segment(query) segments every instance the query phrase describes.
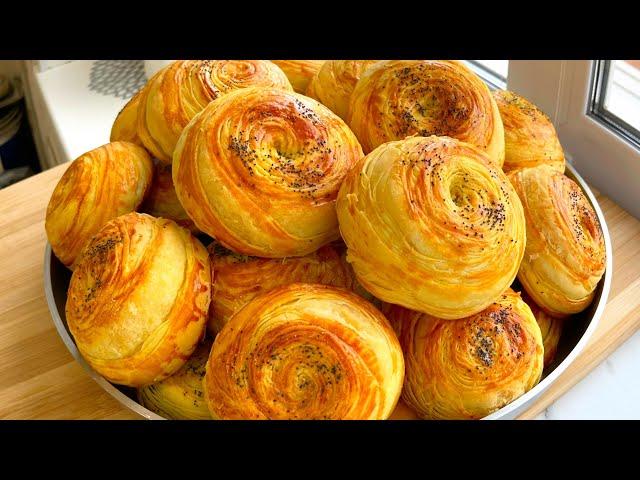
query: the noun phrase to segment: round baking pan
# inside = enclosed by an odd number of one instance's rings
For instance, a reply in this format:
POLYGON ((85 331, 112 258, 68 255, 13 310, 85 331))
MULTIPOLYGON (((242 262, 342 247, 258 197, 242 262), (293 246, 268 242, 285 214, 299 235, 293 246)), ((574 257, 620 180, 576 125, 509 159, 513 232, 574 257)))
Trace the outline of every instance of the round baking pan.
MULTIPOLYGON (((589 308, 577 315, 572 316, 565 326, 554 362, 546 369, 539 384, 529 392, 483 419, 513 419, 526 410, 562 373, 575 359, 583 349, 596 328, 607 302, 612 278, 612 253, 611 240, 604 216, 593 193, 571 165, 567 162, 565 174, 578 183, 591 203, 597 215, 603 231, 606 250, 606 270, 596 289, 594 300, 589 308)), ((69 331, 65 317, 66 296, 71 273, 52 253, 48 242, 45 249, 44 266, 44 277, 45 293, 49 309, 58 333, 73 356, 87 371, 94 380, 111 395, 124 405, 146 419, 164 419, 137 402, 135 389, 118 385, 111 384, 88 365, 79 352, 69 331)), ((394 415, 395 419, 403 415, 394 415)))

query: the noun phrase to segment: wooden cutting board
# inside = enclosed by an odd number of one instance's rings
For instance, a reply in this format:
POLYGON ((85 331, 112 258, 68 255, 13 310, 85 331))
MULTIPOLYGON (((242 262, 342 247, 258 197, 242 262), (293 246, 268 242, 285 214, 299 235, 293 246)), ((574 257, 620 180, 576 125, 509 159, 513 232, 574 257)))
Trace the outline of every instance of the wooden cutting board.
MULTIPOLYGON (((58 180, 69 164, 64 164, 0 191, 0 419, 134 419, 140 417, 125 408, 98 386, 72 357, 59 337, 51 319, 44 296, 43 277, 43 262, 45 241, 44 218, 49 198, 58 180)), ((605 215, 612 240, 614 273, 609 301, 599 325, 586 349, 563 374, 520 418, 533 418, 581 379, 640 327, 640 223, 606 197, 596 195, 605 215)), ((408 409, 400 405, 393 418, 412 416, 408 409)))

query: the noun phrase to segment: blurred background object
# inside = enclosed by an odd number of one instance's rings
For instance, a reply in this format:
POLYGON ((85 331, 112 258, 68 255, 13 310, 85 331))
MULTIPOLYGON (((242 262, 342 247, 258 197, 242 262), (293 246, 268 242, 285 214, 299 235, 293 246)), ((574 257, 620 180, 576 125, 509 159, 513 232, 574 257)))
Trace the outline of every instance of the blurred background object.
POLYGON ((30 126, 27 117, 21 79, 12 68, 6 68, 6 74, 0 68, 0 188, 12 184, 41 170, 35 148, 30 126))

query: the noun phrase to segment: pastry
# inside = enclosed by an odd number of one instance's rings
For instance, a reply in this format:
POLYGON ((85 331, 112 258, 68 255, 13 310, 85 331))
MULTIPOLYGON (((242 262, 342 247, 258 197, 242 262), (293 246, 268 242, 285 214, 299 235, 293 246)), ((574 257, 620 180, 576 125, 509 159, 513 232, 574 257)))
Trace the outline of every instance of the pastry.
POLYGON ((137 133, 137 118, 140 99, 142 96, 142 89, 132 97, 118 114, 111 129, 110 138, 110 142, 121 141, 125 141, 134 143, 143 146, 143 145, 137 133))
POLYGON ((304 94, 311 79, 320 69, 325 61, 323 60, 273 60, 272 62, 282 69, 296 92, 304 94))
POLYGON ((210 266, 206 248, 186 230, 169 220, 132 212, 110 221, 103 226, 82 251, 70 281, 66 306, 66 320, 79 351, 91 367, 111 382, 136 387, 158 382, 172 375, 184 365, 204 335, 210 296, 210 266))
POLYGON ((509 179, 520 197, 526 218, 527 240, 525 254, 518 273, 518 279, 533 301, 547 313, 555 317, 561 317, 582 311, 588 307, 593 300, 595 289, 604 273, 606 261, 604 236, 596 214, 587 198, 576 183, 549 165, 540 165, 536 167, 518 169, 509 173, 509 179))
POLYGON ((386 419, 392 412, 399 398, 404 374, 404 362, 399 343, 388 321, 374 306, 348 290, 315 284, 293 284, 272 290, 254 299, 233 316, 217 336, 207 365, 204 385, 207 402, 212 416, 219 419, 386 419))
POLYGON ((167 218, 174 221, 179 225, 190 230, 194 234, 198 234, 199 231, 178 200, 173 183, 172 174, 172 166, 158 162, 155 166, 155 171, 153 180, 150 188, 140 209, 142 212, 147 213, 155 217, 167 218))
POLYGON ((473 146, 451 138, 431 136, 410 138, 381 145, 359 162, 347 176, 339 192, 336 207, 342 236, 348 247, 347 257, 363 287, 381 300, 447 319, 458 319, 477 313, 489 306, 514 280, 525 249, 525 223, 521 204, 506 176, 489 158, 487 154, 473 146))
POLYGON ((548 164, 562 174, 565 169, 565 157, 554 127, 551 121, 545 114, 529 101, 513 92, 502 90, 497 90, 492 93, 500 112, 504 128, 505 144, 505 158, 503 169, 507 171, 523 167, 531 167, 541 164, 548 164))
POLYGON ((518 294, 509 289, 487 308, 479 313, 466 318, 453 321, 441 319, 394 305, 388 317, 397 333, 402 346, 406 365, 406 371, 402 399, 423 419, 480 419, 510 403, 534 387, 542 376, 544 351, 540 329, 530 309, 518 294))
POLYGON ((552 317, 539 308, 531 298, 527 295, 525 290, 522 295, 523 300, 527 303, 535 317, 541 330, 544 347, 544 368, 549 367, 554 361, 564 324, 567 319, 560 319, 552 317))
POLYGON ((118 216, 136 210, 141 203, 152 181, 153 165, 148 153, 140 146, 127 142, 112 142, 85 153, 72 162, 59 181, 50 199, 46 213, 45 228, 48 240, 57 258, 69 268, 74 269, 74 263, 82 248, 100 229, 106 222, 118 216))
POLYGON ((363 154, 357 139, 342 120, 318 102, 305 96, 281 89, 263 88, 242 89, 225 95, 209 105, 183 132, 174 154, 173 179, 179 200, 198 228, 227 248, 241 254, 271 258, 308 255, 323 245, 339 238, 338 224, 335 209, 335 199, 341 183, 347 173, 363 154))
POLYGON ((185 364, 175 373, 164 380, 138 389, 138 401, 146 408, 166 419, 185 420, 206 420, 211 418, 204 396, 203 386, 202 382, 205 374, 205 368, 213 341, 207 340, 199 345, 185 364))
POLYGON ((284 72, 274 64, 268 61, 200 60, 184 60, 175 62, 160 71, 149 81, 142 94, 138 116, 138 134, 145 147, 158 159, 164 163, 171 163, 173 151, 182 131, 194 116, 212 101, 232 91, 253 86, 271 86, 288 90, 292 88, 284 72))
POLYGON ((378 62, 377 60, 328 60, 322 66, 317 73, 311 80, 305 94, 316 99, 322 103, 343 119, 347 119, 350 98, 356 84, 366 69, 378 62))
POLYGON ((502 166, 504 159, 504 132, 498 108, 486 84, 474 73, 460 62, 432 60, 396 60, 381 62, 365 71, 355 88, 351 97, 347 122, 358 138, 366 154, 381 144, 414 135, 425 136, 435 135, 452 137, 472 144, 485 151, 497 165, 502 166))
POLYGON ((354 278, 351 268, 344 262, 336 249, 327 245, 306 256, 272 259, 239 255, 225 249, 214 242, 208 248, 210 253, 212 268, 215 273, 212 284, 212 299, 209 311, 209 331, 216 335, 235 313, 253 298, 276 287, 298 282, 323 284, 352 289, 354 285, 354 278))

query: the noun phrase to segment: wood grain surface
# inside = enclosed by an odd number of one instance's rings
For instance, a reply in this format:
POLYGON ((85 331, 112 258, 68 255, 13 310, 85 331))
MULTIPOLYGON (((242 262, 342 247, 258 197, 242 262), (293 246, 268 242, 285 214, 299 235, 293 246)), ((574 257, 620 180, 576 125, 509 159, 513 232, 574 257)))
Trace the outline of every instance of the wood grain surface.
MULTIPOLYGON (((0 419, 140 419, 109 395, 76 363, 58 335, 49 313, 44 295, 43 276, 43 262, 46 239, 44 228, 45 213, 49 198, 58 180, 69 164, 64 164, 4 189, 0 190, 0 419)), ((533 418, 580 380, 637 330, 640 322, 640 223, 606 197, 596 195, 605 215, 612 239, 614 271, 609 301, 597 329, 586 348, 558 379, 520 418, 533 418)), ((408 412, 399 411, 393 416, 409 416, 408 412)))

